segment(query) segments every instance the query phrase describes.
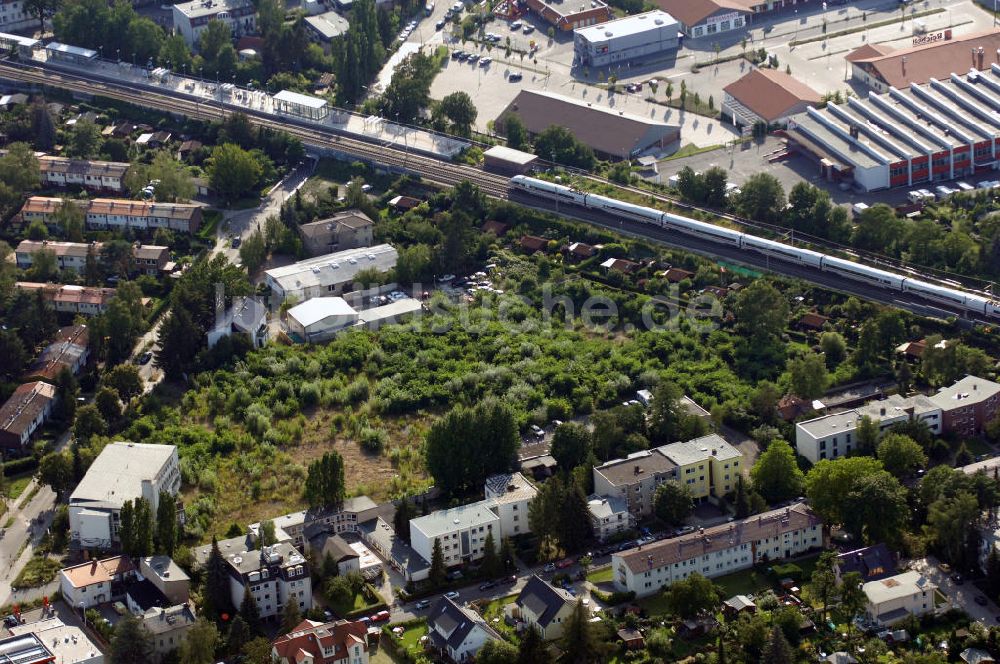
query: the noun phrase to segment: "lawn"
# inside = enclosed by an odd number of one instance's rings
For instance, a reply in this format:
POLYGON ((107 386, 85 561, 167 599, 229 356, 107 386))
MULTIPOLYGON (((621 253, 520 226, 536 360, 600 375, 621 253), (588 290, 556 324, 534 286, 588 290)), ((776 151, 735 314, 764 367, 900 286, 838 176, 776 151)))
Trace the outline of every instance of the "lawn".
POLYGON ((35 555, 28 562, 11 585, 16 589, 40 587, 52 581, 62 566, 58 561, 49 558, 45 555, 35 555))
POLYGON ((689 143, 679 148, 677 152, 665 158, 663 161, 667 161, 679 159, 719 149, 723 147, 723 145, 719 144, 702 147, 689 143))
POLYGON ((8 483, 7 496, 11 501, 16 501, 21 495, 33 477, 33 473, 29 472, 7 478, 8 483))
POLYGON ((637 604, 651 616, 660 616, 670 614, 671 612, 668 606, 666 594, 661 591, 651 596, 637 600, 637 604))
POLYGON ((587 577, 586 575, 587 580, 594 584, 607 583, 611 582, 613 579, 613 571, 611 565, 600 569, 588 572, 587 577))
POLYGON ((487 604, 482 613, 483 617, 489 625, 516 643, 516 633, 513 627, 506 624, 504 619, 505 613, 505 607, 516 599, 517 594, 513 594, 496 599, 487 604))
POLYGON ((771 580, 765 572, 751 569, 719 577, 713 580, 722 590, 723 598, 727 599, 735 595, 750 595, 770 589, 773 585, 771 580))
POLYGON ((215 238, 216 228, 222 217, 222 212, 206 208, 203 212, 202 224, 196 234, 196 236, 204 240, 212 240, 215 238))
POLYGON ((353 603, 350 605, 338 602, 330 602, 329 607, 337 616, 344 617, 350 612, 362 610, 370 606, 374 606, 377 602, 373 603, 369 603, 365 598, 363 593, 358 593, 353 599, 353 603))

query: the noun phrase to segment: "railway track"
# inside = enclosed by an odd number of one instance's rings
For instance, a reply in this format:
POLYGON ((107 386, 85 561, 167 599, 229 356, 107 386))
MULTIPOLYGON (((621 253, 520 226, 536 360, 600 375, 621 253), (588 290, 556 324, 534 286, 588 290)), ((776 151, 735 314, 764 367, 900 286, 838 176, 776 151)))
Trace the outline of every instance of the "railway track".
MULTIPOLYGON (((290 116, 276 116, 258 110, 178 91, 169 94, 154 85, 113 79, 104 75, 0 59, 0 77, 92 95, 104 96, 148 108, 205 120, 219 119, 227 113, 242 112, 255 124, 286 132, 301 139, 305 145, 323 150, 332 150, 382 166, 414 174, 431 183, 449 187, 467 179, 489 196, 505 200, 510 198, 508 178, 470 165, 459 164, 403 149, 390 142, 362 139, 332 127, 321 127, 290 116)), ((910 274, 917 274, 948 287, 958 286, 978 294, 993 297, 992 292, 984 289, 982 280, 959 279, 960 275, 903 264, 885 256, 862 252, 817 238, 800 237, 807 245, 830 251, 850 253, 869 264, 910 274)), ((675 197, 626 185, 615 185, 624 190, 674 206, 682 211, 706 213, 752 233, 784 236, 788 230, 718 211, 692 205, 675 197)), ((581 171, 580 176, 606 184, 605 180, 581 171)))
POLYGON ((286 132, 299 138, 306 146, 339 152, 397 169, 414 173, 429 181, 451 187, 466 179, 477 185, 490 196, 506 199, 508 184, 506 177, 486 172, 474 167, 446 162, 406 150, 385 142, 360 140, 335 129, 310 126, 287 117, 277 117, 256 110, 183 93, 167 94, 152 86, 142 85, 140 90, 132 82, 117 82, 95 74, 60 71, 6 61, 0 63, 0 77, 18 81, 120 100, 143 107, 203 120, 219 119, 226 113, 242 112, 255 124, 286 132))

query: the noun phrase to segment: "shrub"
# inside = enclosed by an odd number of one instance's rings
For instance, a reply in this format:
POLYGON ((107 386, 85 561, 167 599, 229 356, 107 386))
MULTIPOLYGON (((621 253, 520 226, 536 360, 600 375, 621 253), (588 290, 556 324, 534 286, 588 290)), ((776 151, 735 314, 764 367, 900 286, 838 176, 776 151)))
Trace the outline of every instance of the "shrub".
POLYGON ((374 454, 380 454, 388 441, 388 434, 384 429, 367 426, 361 429, 359 442, 364 451, 374 454))

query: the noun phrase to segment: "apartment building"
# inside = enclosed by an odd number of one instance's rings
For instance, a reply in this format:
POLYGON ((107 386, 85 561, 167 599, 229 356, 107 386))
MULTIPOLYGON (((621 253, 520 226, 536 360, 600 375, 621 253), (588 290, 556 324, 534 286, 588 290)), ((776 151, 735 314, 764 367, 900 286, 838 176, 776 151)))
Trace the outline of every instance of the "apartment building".
POLYGON ((0 2, 0 29, 7 33, 29 29, 33 31, 39 25, 37 16, 28 9, 27 4, 24 0, 16 0, 10 1, 0 2))
POLYGON ((299 225, 299 231, 306 253, 310 256, 317 256, 344 250, 372 246, 374 222, 360 210, 347 210, 335 214, 329 218, 299 225))
POLYGON ((280 616, 289 602, 296 602, 302 614, 312 609, 312 593, 310 572, 306 559, 289 542, 280 542, 260 550, 244 551, 224 557, 229 566, 230 598, 233 606, 240 606, 247 591, 253 596, 262 618, 280 616))
POLYGON ((616 590, 633 592, 640 597, 654 594, 663 588, 696 572, 710 578, 746 569, 765 561, 781 560, 824 546, 822 522, 804 502, 770 511, 738 521, 704 529, 685 535, 616 553, 611 557, 616 590))
POLYGON ((909 571, 890 577, 866 583, 861 587, 867 599, 866 616, 868 620, 882 627, 889 626, 898 622, 911 615, 918 616, 934 611, 934 598, 936 585, 917 571, 909 571))
POLYGON ((173 5, 172 11, 174 30, 183 36, 188 45, 197 48, 201 35, 211 21, 217 20, 227 24, 233 36, 237 38, 256 32, 256 11, 251 0, 192 0, 192 1, 173 5))
POLYGON ((519 473, 492 476, 487 479, 484 492, 486 496, 483 500, 470 504, 439 511, 410 520, 410 536, 412 548, 426 561, 431 561, 435 540, 440 540, 446 565, 451 566, 482 558, 485 553, 486 538, 492 533, 495 548, 499 549, 502 538, 530 532, 527 515, 530 503, 537 494, 537 490, 519 473))
MULTIPOLYGON (((360 524, 374 520, 377 516, 377 504, 366 495, 345 499, 340 505, 323 508, 315 508, 283 515, 272 519, 276 531, 287 535, 278 539, 286 539, 298 548, 303 549, 310 538, 321 532, 340 534, 347 532, 357 532, 360 524)), ((248 528, 255 536, 259 531, 260 523, 252 523, 248 528)))
POLYGON ((36 254, 43 251, 51 252, 55 256, 57 268, 80 273, 85 269, 88 255, 93 255, 99 259, 102 247, 102 243, 80 243, 70 242, 22 240, 15 249, 15 257, 18 268, 27 269, 33 265, 36 254))
POLYGON ((57 312, 90 316, 105 312, 111 300, 116 295, 116 289, 110 288, 31 282, 16 282, 15 286, 18 290, 30 292, 41 291, 45 302, 57 312))
POLYGON ((341 620, 324 623, 308 620, 304 620, 287 634, 279 637, 272 643, 272 659, 277 664, 369 664, 369 650, 367 626, 364 622, 341 620))
POLYGON ((161 203, 123 199, 96 198, 88 201, 80 201, 49 197, 33 196, 28 198, 19 213, 22 225, 29 224, 37 219, 54 228, 52 217, 63 204, 79 205, 84 212, 86 228, 93 230, 128 230, 147 232, 162 228, 184 233, 196 233, 202 222, 202 208, 196 204, 161 203))
POLYGON ((25 451, 33 435, 47 420, 51 413, 57 398, 55 385, 40 381, 33 381, 18 386, 0 409, 0 448, 7 452, 20 453, 25 451))
POLYGON ((86 325, 73 325, 59 329, 54 339, 33 362, 21 379, 27 382, 40 380, 54 384, 57 378, 63 369, 67 369, 77 376, 89 361, 89 331, 86 325))
POLYGON ((922 422, 935 435, 952 432, 965 436, 980 434, 988 422, 995 418, 1000 410, 1000 384, 981 378, 967 376, 952 385, 941 389, 934 396, 916 395, 905 397, 892 395, 885 399, 868 403, 861 407, 808 420, 796 424, 796 450, 813 463, 822 459, 832 459, 845 456, 855 448, 857 443, 857 429, 862 418, 866 416, 876 422, 882 434, 896 424, 911 421, 922 422))
MULTIPOLYGON (((16 247, 15 256, 18 268, 29 269, 34 263, 37 252, 48 251, 54 254, 59 269, 80 273, 84 272, 89 257, 99 262, 103 262, 103 244, 98 242, 84 243, 24 240, 16 247)), ((129 270, 130 274, 145 274, 155 276, 163 272, 170 258, 169 247, 136 243, 133 247, 129 270)))
POLYGON ((120 523, 120 511, 125 502, 142 497, 149 502, 152 512, 156 513, 161 491, 175 496, 179 491, 181 480, 176 446, 123 442, 116 442, 105 446, 69 498, 70 540, 83 548, 111 549, 118 540, 118 530, 120 523))
POLYGON ((72 608, 88 608, 111 601, 124 593, 126 583, 135 578, 136 570, 128 556, 116 556, 100 560, 93 560, 62 569, 60 573, 60 591, 65 602, 72 608))
POLYGON ((40 170, 40 177, 43 183, 56 186, 77 186, 94 191, 102 190, 120 192, 125 191, 124 178, 131 164, 96 160, 82 160, 51 156, 42 156, 38 158, 40 170))
POLYGON ((952 385, 941 389, 929 399, 941 409, 943 430, 966 436, 979 435, 988 423, 997 417, 1000 410, 1000 384, 973 376, 966 376, 952 385))
POLYGON ((635 528, 636 524, 636 517, 629 512, 625 498, 616 495, 606 496, 593 494, 588 499, 588 508, 594 536, 602 542, 619 533, 635 528))
POLYGON ((652 514, 656 488, 665 481, 672 480, 687 485, 697 501, 717 500, 735 487, 736 479, 742 470, 742 454, 716 433, 689 441, 676 443, 634 453, 623 459, 612 460, 594 468, 593 473, 595 495, 623 497, 632 516, 639 518, 652 514))

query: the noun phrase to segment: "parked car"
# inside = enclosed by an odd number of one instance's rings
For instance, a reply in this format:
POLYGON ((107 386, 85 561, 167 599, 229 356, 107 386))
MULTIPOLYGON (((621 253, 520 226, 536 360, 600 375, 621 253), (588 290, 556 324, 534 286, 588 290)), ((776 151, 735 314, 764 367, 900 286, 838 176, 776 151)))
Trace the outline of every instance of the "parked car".
POLYGON ((482 67, 486 67, 490 65, 492 61, 492 57, 483 57, 480 61, 480 66, 482 67))
POLYGON ((543 568, 543 572, 554 572, 557 568, 555 564, 551 562, 546 564, 543 568))
POLYGON ((151 360, 153 356, 152 352, 147 351, 142 354, 138 360, 138 365, 144 365, 148 364, 151 360))
POLYGON ((532 425, 530 429, 533 435, 538 438, 544 438, 544 430, 537 425, 532 425))
POLYGON ((527 35, 532 34, 535 30, 534 26, 530 25, 525 25, 522 30, 523 34, 527 35))
POLYGON ((239 248, 241 244, 241 238, 237 236, 232 239, 231 243, 231 247, 235 249, 235 248, 239 248))
POLYGON ((508 77, 508 82, 519 82, 523 79, 523 75, 520 73, 514 72, 516 73, 511 73, 508 77))
POLYGON ((521 20, 516 20, 510 24, 510 28, 513 32, 521 28, 522 24, 521 20))
POLYGON ((4 625, 9 628, 12 627, 16 627, 19 623, 18 619, 14 615, 10 614, 4 618, 4 625))
POLYGON ((459 592, 457 591, 450 591, 444 594, 445 599, 446 598, 454 600, 458 598, 459 596, 459 592))
POLYGON ((430 605, 430 600, 424 599, 418 601, 414 604, 414 608, 417 610, 427 609, 430 605))
POLYGON ((390 620, 390 612, 387 610, 383 610, 378 612, 371 617, 372 622, 384 622, 390 620))
POLYGON ((497 585, 495 581, 486 581, 479 586, 479 590, 482 591, 488 590, 493 588, 497 585))
POLYGON ((442 30, 445 26, 447 22, 446 19, 439 19, 435 25, 436 32, 442 30))
POLYGON ((516 584, 517 580, 516 574, 509 575, 511 576, 506 577, 499 581, 500 584, 509 585, 516 584))
POLYGON ((564 569, 574 565, 574 560, 567 558, 557 561, 555 566, 559 569, 564 569))
POLYGON ((458 51, 453 51, 451 54, 451 59, 459 59, 464 53, 464 51, 460 50, 456 50, 458 51))

